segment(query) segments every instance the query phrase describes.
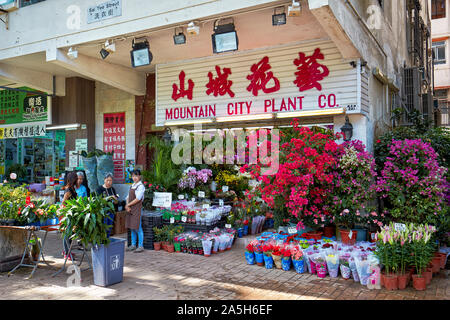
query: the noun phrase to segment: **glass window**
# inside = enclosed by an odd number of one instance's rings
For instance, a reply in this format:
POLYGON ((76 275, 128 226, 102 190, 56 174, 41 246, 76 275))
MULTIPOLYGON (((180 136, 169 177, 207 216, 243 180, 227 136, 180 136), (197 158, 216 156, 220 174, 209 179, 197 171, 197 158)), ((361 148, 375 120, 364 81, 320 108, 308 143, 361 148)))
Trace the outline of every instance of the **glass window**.
POLYGON ((437 42, 433 42, 432 46, 433 52, 433 61, 435 65, 440 64, 445 64, 446 62, 446 54, 445 56, 446 50, 446 41, 435 41, 437 42))
POLYGON ((24 7, 30 5, 44 1, 46 0, 20 0, 20 7, 24 7))
POLYGON ((446 18, 446 0, 431 0, 431 9, 432 19, 446 18))

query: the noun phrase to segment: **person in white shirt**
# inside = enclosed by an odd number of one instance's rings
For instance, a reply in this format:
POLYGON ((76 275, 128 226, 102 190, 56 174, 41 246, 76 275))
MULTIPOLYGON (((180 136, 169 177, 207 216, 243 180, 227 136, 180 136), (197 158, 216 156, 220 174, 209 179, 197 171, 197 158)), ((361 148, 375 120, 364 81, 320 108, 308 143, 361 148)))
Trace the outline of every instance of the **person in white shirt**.
POLYGON ((126 219, 126 228, 129 228, 131 232, 131 245, 126 249, 129 251, 141 252, 144 250, 143 246, 144 236, 142 227, 141 216, 143 197, 144 199, 145 187, 141 180, 141 174, 140 170, 135 169, 132 173, 133 184, 130 188, 129 194, 126 200, 127 204, 126 204, 125 208, 127 212, 126 219), (136 243, 138 239, 138 246, 136 249, 136 243))

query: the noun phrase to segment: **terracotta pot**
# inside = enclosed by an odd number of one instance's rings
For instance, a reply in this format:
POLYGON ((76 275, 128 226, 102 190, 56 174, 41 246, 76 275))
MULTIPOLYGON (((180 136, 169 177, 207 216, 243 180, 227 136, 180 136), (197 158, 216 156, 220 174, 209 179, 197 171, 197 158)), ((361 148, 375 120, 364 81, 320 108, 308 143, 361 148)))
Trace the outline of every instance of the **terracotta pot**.
POLYGON ((161 249, 161 242, 154 242, 153 244, 155 252, 156 251, 162 250, 161 249))
POLYGON ((432 260, 432 266, 433 264, 432 271, 434 273, 438 273, 440 272, 441 258, 442 257, 436 256, 438 257, 433 257, 432 260))
POLYGON ((264 266, 264 262, 260 263, 262 262, 257 262, 257 265, 260 266, 264 266))
POLYGON ((335 232, 335 227, 329 226, 328 227, 324 227, 323 237, 324 236, 330 238, 334 236, 335 232))
POLYGON ((440 257, 441 259, 440 263, 440 267, 441 269, 445 269, 446 261, 446 254, 444 253, 439 252, 435 252, 434 255, 440 257))
POLYGON ((170 244, 166 245, 167 250, 169 253, 173 253, 174 251, 174 246, 173 244, 170 244))
POLYGON ((375 242, 377 241, 377 237, 376 236, 377 232, 369 232, 369 238, 370 242, 374 243, 375 242))
POLYGON ((380 275, 380 286, 383 287, 384 287, 384 275, 382 272, 380 275))
POLYGON ((419 277, 419 275, 415 274, 412 275, 413 282, 413 286, 416 290, 423 291, 421 290, 426 290, 426 280, 424 276, 419 277))
POLYGON ((390 274, 384 276, 384 285, 387 290, 398 290, 398 279, 397 275, 390 274))
POLYGON ((405 289, 407 287, 409 280, 409 273, 404 273, 406 274, 399 274, 398 277, 398 289, 401 290, 405 289))
POLYGON ((304 233, 302 236, 307 239, 311 239, 320 240, 322 238, 323 232, 318 231, 314 231, 312 232, 304 233))
POLYGON ((353 230, 352 233, 352 237, 350 240, 349 237, 350 230, 340 230, 341 239, 343 244, 352 245, 354 245, 356 242, 357 235, 357 231, 353 230))
POLYGON ((432 268, 427 268, 426 271, 425 271, 422 273, 426 281, 426 283, 427 285, 431 283, 432 275, 432 270, 429 270, 432 268))

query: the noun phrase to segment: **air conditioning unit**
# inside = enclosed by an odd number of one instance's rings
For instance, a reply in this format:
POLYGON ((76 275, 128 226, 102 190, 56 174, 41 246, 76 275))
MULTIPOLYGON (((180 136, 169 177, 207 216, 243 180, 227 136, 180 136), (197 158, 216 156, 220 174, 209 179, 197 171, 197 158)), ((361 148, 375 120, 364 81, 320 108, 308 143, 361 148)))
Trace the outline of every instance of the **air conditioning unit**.
MULTIPOLYGON (((10 12, 18 9, 19 7, 19 0, 0 0, 0 9, 10 12)), ((1 11, 0 13, 1 15, 1 11)))

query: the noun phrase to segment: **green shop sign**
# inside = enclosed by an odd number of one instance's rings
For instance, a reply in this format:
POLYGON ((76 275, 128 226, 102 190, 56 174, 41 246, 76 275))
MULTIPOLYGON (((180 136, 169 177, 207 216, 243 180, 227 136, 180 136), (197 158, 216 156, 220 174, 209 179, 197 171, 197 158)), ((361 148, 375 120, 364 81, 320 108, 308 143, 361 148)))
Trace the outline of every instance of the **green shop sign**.
MULTIPOLYGON (((43 122, 50 123, 51 98, 45 94, 26 92, 11 90, 0 90, 0 125, 24 124, 34 122, 43 122)), ((37 92, 37 91, 26 87, 22 87, 18 89, 37 92)))

